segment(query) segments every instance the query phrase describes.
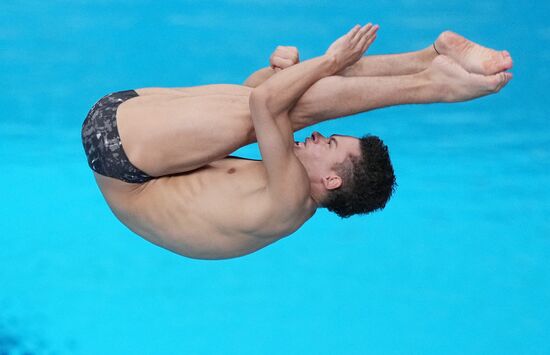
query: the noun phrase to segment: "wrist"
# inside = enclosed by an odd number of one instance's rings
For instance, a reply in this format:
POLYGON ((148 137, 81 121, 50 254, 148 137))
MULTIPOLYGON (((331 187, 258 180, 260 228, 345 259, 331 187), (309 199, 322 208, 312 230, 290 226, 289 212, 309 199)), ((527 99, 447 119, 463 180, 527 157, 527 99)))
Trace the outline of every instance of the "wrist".
POLYGON ((336 55, 326 53, 328 54, 323 55, 322 57, 325 64, 328 72, 329 71, 331 75, 332 74, 336 73, 338 70, 338 61, 336 55))

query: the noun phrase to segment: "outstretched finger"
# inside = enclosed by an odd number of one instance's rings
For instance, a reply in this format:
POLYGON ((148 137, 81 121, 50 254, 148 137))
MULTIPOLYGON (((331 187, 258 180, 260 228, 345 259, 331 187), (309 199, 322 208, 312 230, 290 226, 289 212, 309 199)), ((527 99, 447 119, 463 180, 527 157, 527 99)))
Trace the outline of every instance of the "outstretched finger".
POLYGON ((345 35, 351 40, 357 36, 357 34, 361 28, 361 26, 357 25, 356 25, 345 35))
POLYGON ((370 38, 362 45, 361 50, 363 53, 367 51, 367 50, 371 45, 373 43, 377 36, 375 33, 372 37, 368 37, 370 38))
POLYGON ((356 43, 360 41, 368 31, 372 28, 372 24, 370 23, 369 23, 360 28, 360 29, 357 33, 352 39, 352 43, 356 43))
POLYGON ((378 30, 379 27, 380 26, 376 25, 369 29, 369 30, 363 37, 359 43, 358 45, 364 50, 373 42, 378 30))
POLYGON ((374 35, 375 35, 379 28, 379 25, 375 25, 371 27, 366 32, 364 36, 367 40, 373 36, 374 35))
POLYGON ((369 29, 369 30, 367 34, 368 36, 372 36, 371 35, 376 33, 378 31, 379 27, 379 25, 377 24, 373 26, 369 29))

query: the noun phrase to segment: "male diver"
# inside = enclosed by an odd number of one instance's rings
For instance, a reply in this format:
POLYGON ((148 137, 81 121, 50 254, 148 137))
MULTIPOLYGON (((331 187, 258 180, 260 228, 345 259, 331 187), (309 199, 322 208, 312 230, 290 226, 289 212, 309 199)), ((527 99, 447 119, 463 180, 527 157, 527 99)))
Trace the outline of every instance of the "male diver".
POLYGON ((228 85, 213 85, 185 88, 149 88, 118 92, 104 97, 91 109, 83 125, 82 136, 87 157, 101 191, 114 214, 129 228, 151 242, 190 258, 213 259, 233 258, 253 252, 293 233, 321 207, 325 207, 343 217, 382 209, 393 192, 395 179, 387 148, 378 137, 370 136, 360 138, 338 135, 327 137, 315 132, 303 142, 294 142, 293 131, 325 120, 397 104, 465 101, 497 92, 511 80, 512 61, 508 52, 484 48, 452 32, 443 32, 433 45, 421 51, 397 55, 361 57, 377 36, 378 26, 357 26, 333 43, 322 56, 299 63, 296 49, 289 47, 279 47, 271 58, 272 67, 258 71, 244 83, 248 86, 228 85), (258 142, 262 157, 260 161, 227 157, 231 152, 254 141, 258 142))

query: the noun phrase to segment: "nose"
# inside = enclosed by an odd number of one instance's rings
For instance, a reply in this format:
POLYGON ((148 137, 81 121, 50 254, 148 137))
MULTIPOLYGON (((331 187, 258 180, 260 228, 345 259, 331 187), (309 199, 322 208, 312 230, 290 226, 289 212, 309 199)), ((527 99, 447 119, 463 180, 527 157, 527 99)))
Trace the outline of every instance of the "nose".
POLYGON ((311 140, 312 139, 314 143, 319 143, 320 141, 321 140, 326 138, 323 135, 316 131, 314 131, 311 136, 311 140))

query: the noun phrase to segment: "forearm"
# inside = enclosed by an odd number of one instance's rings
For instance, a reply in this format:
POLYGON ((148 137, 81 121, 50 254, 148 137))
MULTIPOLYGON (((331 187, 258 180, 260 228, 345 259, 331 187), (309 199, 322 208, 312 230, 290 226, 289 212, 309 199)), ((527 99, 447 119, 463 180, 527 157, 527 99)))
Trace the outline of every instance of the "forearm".
POLYGON ((275 74, 275 70, 270 67, 265 67, 255 72, 248 77, 242 85, 250 87, 254 88, 258 86, 275 74))
POLYGON ((284 69, 271 77, 255 89, 261 91, 263 96, 266 97, 266 103, 270 112, 274 115, 278 115, 282 112, 291 110, 298 99, 316 82, 322 78, 334 74, 337 68, 334 58, 330 56, 323 55, 284 69))

